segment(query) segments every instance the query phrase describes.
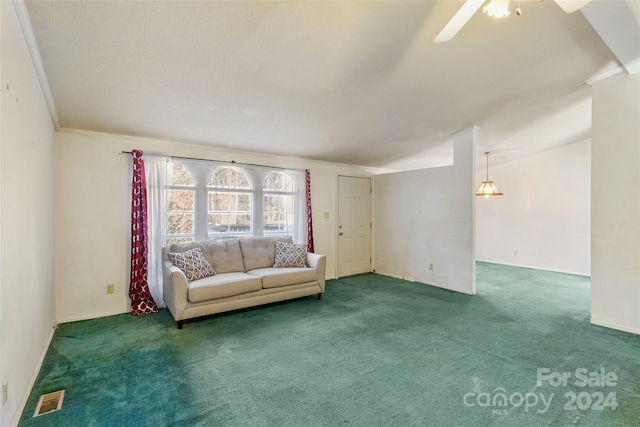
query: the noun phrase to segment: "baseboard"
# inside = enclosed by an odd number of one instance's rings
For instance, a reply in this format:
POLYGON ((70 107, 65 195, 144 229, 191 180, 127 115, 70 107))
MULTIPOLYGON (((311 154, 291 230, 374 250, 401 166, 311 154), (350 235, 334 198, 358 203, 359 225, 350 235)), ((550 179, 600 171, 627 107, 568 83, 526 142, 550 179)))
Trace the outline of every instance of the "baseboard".
POLYGON ((640 335, 640 329, 636 328, 633 328, 625 326, 599 320, 591 318, 591 323, 595 325, 622 331, 640 335))
MULTIPOLYGON (((400 275, 395 274, 382 271, 378 270, 377 270, 373 273, 381 275, 398 279, 403 280, 408 280, 404 277, 400 275)), ((410 281, 416 281, 414 280, 409 280, 410 281)))
POLYGON ((421 283, 426 285, 435 287, 456 292, 461 293, 467 295, 475 295, 475 293, 468 292, 442 284, 426 282, 416 278, 409 276, 405 276, 379 271, 374 272, 381 275, 411 282, 421 283))
POLYGON ((21 401, 18 406, 12 422, 12 427, 17 427, 29 397, 34 386, 41 369, 47 353, 52 341, 56 329, 54 325, 52 328, 46 344, 33 375, 28 384, 24 395, 21 401))
POLYGON ((590 277, 590 275, 578 272, 574 272, 562 270, 543 268, 536 266, 509 263, 493 261, 478 259, 476 259, 477 262, 490 263, 490 264, 503 265, 512 267, 532 269, 536 270, 567 274, 586 277, 590 277))
POLYGON ((126 310, 117 310, 119 311, 106 312, 95 314, 91 314, 80 316, 72 317, 64 319, 58 319, 58 324, 69 323, 78 321, 89 320, 103 317, 107 317, 121 314, 130 313, 126 310))

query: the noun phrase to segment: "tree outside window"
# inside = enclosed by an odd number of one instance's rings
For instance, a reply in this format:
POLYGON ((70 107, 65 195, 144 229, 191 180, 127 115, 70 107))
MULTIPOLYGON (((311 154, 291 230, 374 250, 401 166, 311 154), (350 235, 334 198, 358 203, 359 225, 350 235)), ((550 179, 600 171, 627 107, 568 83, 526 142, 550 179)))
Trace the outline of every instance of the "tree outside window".
POLYGON ((166 185, 167 217, 166 244, 185 242, 256 236, 295 236, 296 222, 305 220, 296 216, 302 212, 299 206, 296 214, 295 207, 300 204, 299 197, 305 197, 297 193, 298 185, 304 185, 295 181, 300 177, 286 171, 264 167, 243 167, 236 165, 231 166, 214 162, 185 159, 180 161, 171 160, 168 165, 166 185))
POLYGON ((252 218, 253 210, 252 206, 253 196, 253 190, 249 180, 243 172, 231 167, 218 167, 209 177, 207 181, 208 199, 207 230, 208 238, 241 237, 253 235, 252 218))
POLYGON ((265 235, 290 235, 293 233, 294 219, 294 181, 291 176, 283 172, 272 172, 265 180, 263 186, 263 229, 265 235))
POLYGON ((196 185, 189 171, 181 164, 174 162, 170 162, 168 166, 167 189, 166 197, 167 203, 167 225, 166 236, 168 245, 181 242, 187 242, 195 240, 195 229, 196 185))

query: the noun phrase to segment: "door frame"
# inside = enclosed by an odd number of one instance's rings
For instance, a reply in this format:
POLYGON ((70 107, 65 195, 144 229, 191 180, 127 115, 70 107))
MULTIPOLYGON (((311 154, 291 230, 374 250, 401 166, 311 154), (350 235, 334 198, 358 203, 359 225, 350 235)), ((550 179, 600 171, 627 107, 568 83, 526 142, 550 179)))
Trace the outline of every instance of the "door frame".
POLYGON ((335 203, 334 238, 335 255, 334 272, 334 277, 339 280, 339 237, 340 201, 340 177, 359 178, 369 179, 371 192, 370 203, 370 220, 372 225, 370 231, 370 257, 371 261, 370 266, 370 272, 375 272, 375 260, 373 255, 375 252, 375 221, 374 214, 375 186, 374 175, 360 174, 342 173, 336 172, 335 177, 335 203))

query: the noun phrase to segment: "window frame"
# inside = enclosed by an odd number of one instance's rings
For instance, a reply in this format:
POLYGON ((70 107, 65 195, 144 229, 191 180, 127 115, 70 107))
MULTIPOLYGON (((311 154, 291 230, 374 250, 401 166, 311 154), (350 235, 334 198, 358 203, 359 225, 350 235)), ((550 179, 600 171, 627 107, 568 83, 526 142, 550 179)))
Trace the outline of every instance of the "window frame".
MULTIPOLYGON (((167 183, 165 186, 167 208, 166 213, 167 223, 165 229, 165 245, 179 242, 171 242, 171 240, 178 239, 186 239, 191 238, 191 241, 197 241, 198 233, 198 228, 197 224, 198 220, 198 207, 197 182, 194 175, 186 164, 179 162, 175 162, 184 168, 186 172, 190 176, 192 183, 191 185, 177 184, 169 184, 168 179, 171 167, 170 162, 167 166, 167 183), (191 234, 180 233, 176 234, 172 234, 168 233, 169 221, 169 216, 176 212, 181 212, 185 213, 190 212, 193 214, 193 233, 191 234), (193 192, 193 211, 175 211, 169 210, 169 205, 170 201, 168 195, 170 190, 185 191, 189 191, 193 192)), ((190 241, 188 240, 181 240, 180 243, 190 241)))
MULTIPOLYGON (((297 228, 306 230, 305 226, 296 224, 296 212, 296 204, 305 202, 302 200, 297 200, 296 197, 305 197, 297 190, 299 185, 304 185, 297 176, 282 168, 256 167, 245 165, 230 164, 226 162, 198 160, 170 158, 167 171, 169 171, 172 163, 178 163, 186 169, 192 179, 193 186, 180 186, 165 184, 165 190, 181 189, 195 190, 194 217, 194 235, 166 235, 165 244, 169 244, 170 238, 183 237, 193 238, 193 241, 206 241, 249 236, 256 237, 267 236, 274 237, 291 236, 295 238, 297 228), (246 194, 251 194, 251 229, 250 233, 242 232, 230 232, 211 235, 208 230, 209 200, 210 190, 215 189, 227 190, 229 188, 208 186, 208 178, 220 168, 231 168, 243 173, 250 185, 251 189, 232 189, 231 193, 246 194), (272 233, 264 231, 264 195, 293 195, 293 224, 286 232, 272 233), (291 177, 293 187, 291 191, 263 190, 267 178, 278 171, 291 177)), ((299 238, 304 239, 303 233, 299 238)))
MULTIPOLYGON (((255 227, 255 216, 256 212, 255 201, 255 185, 250 175, 241 169, 236 167, 221 165, 217 165, 210 173, 205 183, 206 189, 206 212, 206 236, 208 240, 213 240, 229 238, 245 237, 254 236, 255 227), (246 194, 250 195, 250 208, 249 212, 250 218, 249 231, 231 231, 216 233, 209 232, 209 223, 208 219, 211 214, 209 210, 209 197, 213 194, 218 193, 235 194, 246 194), (243 175, 248 182, 249 188, 217 187, 208 185, 209 178, 222 169, 227 169, 234 170, 243 175)), ((227 210, 226 213, 245 214, 245 211, 235 211, 227 210)))
MULTIPOLYGON (((263 221, 262 231, 265 236, 286 236, 294 234, 295 224, 295 209, 296 183, 295 178, 285 171, 279 170, 275 170, 267 173, 262 183, 262 211, 261 213, 263 221), (285 217, 289 215, 293 215, 293 222, 290 226, 288 220, 285 221, 286 231, 269 232, 265 229, 264 220, 266 212, 265 206, 266 196, 278 196, 289 196, 292 198, 291 203, 292 212, 284 211, 285 217), (284 174, 291 182, 291 191, 281 190, 273 190, 265 189, 266 182, 273 174, 284 174)), ((278 211, 279 213, 283 211, 278 211)))

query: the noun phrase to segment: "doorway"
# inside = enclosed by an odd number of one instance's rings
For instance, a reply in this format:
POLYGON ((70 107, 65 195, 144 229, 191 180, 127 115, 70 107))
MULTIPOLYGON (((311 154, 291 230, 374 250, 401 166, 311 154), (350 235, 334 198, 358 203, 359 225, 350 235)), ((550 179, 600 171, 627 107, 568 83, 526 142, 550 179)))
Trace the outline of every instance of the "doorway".
POLYGON ((371 233, 372 229, 371 216, 371 179, 367 178, 344 176, 338 176, 338 258, 338 277, 371 272, 371 233))

